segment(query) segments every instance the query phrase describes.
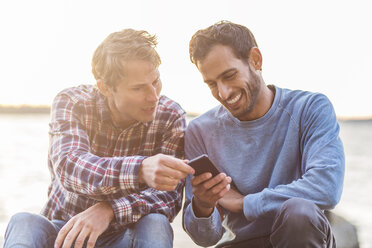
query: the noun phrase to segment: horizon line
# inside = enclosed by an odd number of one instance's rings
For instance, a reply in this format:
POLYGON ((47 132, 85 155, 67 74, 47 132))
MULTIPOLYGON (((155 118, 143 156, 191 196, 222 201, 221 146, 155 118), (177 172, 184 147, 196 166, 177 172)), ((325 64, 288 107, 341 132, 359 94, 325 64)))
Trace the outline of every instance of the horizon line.
MULTIPOLYGON (((7 104, 0 104, 0 113, 12 113, 16 114, 27 113, 49 113, 50 111, 51 105, 45 104, 11 104, 13 105, 7 104)), ((340 115, 336 115, 338 120, 372 120, 372 115, 354 116, 340 115)), ((186 111, 186 115, 189 117, 196 117, 202 114, 203 113, 192 111, 186 111)))

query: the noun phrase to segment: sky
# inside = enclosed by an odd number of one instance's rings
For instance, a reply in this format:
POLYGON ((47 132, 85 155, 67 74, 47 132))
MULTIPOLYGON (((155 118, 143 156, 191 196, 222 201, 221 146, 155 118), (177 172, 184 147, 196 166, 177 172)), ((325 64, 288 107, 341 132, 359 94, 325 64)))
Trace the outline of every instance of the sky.
POLYGON ((207 27, 221 20, 227 20, 247 26, 254 33, 263 57, 263 77, 266 83, 292 89, 299 89, 323 93, 328 96, 334 106, 337 115, 348 117, 372 116, 372 97, 370 97, 372 86, 372 28, 371 1, 315 0, 311 1, 261 0, 196 0, 181 1, 173 0, 143 1, 83 0, 44 1, 36 0, 0 0, 0 28, 1 32, 0 47, 0 103, 9 105, 22 104, 49 105, 60 90, 81 84, 95 84, 94 78, 91 73, 91 59, 94 51, 107 35, 125 28, 142 29, 157 35, 159 43, 157 49, 162 59, 162 64, 159 68, 163 84, 162 93, 175 100, 187 111, 201 113, 217 105, 217 101, 213 99, 199 72, 189 59, 188 44, 191 37, 197 30, 207 27))

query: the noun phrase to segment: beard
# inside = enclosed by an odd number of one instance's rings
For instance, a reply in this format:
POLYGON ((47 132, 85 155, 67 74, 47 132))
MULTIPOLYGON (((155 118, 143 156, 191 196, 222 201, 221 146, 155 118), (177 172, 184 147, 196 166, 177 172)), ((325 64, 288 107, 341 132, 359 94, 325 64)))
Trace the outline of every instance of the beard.
POLYGON ((261 79, 251 67, 252 66, 248 65, 248 69, 252 78, 251 78, 250 82, 245 82, 246 84, 246 90, 245 90, 247 101, 247 105, 240 111, 234 115, 234 116, 240 120, 244 120, 244 117, 248 116, 251 112, 252 113, 255 107, 257 100, 259 94, 261 89, 261 79))

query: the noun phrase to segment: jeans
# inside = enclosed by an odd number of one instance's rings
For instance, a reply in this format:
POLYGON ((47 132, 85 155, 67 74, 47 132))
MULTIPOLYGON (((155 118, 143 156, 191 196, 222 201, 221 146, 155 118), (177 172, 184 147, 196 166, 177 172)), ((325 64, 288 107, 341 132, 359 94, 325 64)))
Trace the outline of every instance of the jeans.
POLYGON ((322 210, 319 209, 313 202, 299 198, 293 198, 284 202, 281 207, 274 220, 271 233, 270 235, 243 241, 223 246, 223 248, 248 248, 252 247, 257 248, 270 248, 274 247, 283 248, 332 248, 336 247, 335 239, 332 233, 330 225, 322 210))
MULTIPOLYGON (((163 214, 149 214, 143 217, 136 223, 122 230, 116 231, 107 231, 101 234, 97 240, 95 247, 100 248, 116 248, 133 247, 140 248, 145 247, 164 248, 173 246, 173 231, 167 218, 163 214)), ((11 218, 6 231, 5 236, 4 248, 17 248, 21 247, 36 248, 53 248, 55 240, 59 231, 67 222, 59 220, 49 220, 43 216, 29 213, 18 213, 11 218)))

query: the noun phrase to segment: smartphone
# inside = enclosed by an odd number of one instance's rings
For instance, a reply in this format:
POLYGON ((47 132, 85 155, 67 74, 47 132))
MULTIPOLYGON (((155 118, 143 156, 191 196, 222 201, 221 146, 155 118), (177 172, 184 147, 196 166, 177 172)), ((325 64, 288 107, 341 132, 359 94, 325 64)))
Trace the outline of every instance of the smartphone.
POLYGON ((204 173, 209 172, 213 175, 211 176, 214 177, 220 173, 210 160, 206 154, 203 154, 189 161, 188 164, 195 170, 195 174, 193 175, 197 176, 204 173))
MULTIPOLYGON (((220 173, 218 170, 210 160, 206 154, 203 154, 189 161, 188 163, 195 171, 194 177, 204 173, 209 172, 213 175, 211 176, 214 177, 220 173)), ((232 180, 231 184, 236 191, 240 192, 233 181, 232 180)))

